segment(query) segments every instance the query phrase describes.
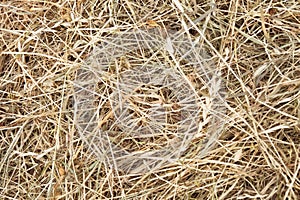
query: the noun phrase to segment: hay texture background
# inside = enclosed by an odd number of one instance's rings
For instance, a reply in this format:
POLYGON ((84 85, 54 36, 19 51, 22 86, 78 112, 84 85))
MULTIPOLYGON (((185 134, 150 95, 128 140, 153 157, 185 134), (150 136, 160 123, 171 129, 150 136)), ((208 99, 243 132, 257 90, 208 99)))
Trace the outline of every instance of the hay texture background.
POLYGON ((0 199, 273 199, 300 199, 300 193, 300 119, 300 28, 300 5, 298 1, 205 1, 136 1, 132 0, 100 1, 71 0, 51 1, 4 1, 0 1, 0 176, 0 199), (215 148, 203 157, 199 157, 201 140, 197 138, 191 141, 189 148, 181 159, 155 171, 133 176, 128 175, 110 168, 90 151, 78 132, 74 119, 74 82, 78 70, 82 67, 92 51, 103 41, 115 33, 125 32, 136 27, 150 28, 158 27, 186 32, 192 38, 197 38, 217 68, 221 70, 227 96, 226 125, 219 137, 215 148))

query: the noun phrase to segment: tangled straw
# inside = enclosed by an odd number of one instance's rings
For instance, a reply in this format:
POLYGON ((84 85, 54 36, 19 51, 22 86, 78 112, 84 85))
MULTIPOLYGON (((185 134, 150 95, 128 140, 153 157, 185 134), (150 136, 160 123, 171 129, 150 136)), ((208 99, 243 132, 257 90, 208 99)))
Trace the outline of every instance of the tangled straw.
POLYGON ((177 160, 188 148, 191 141, 197 137, 203 138, 203 148, 200 156, 205 155, 215 142, 222 128, 224 121, 220 114, 224 114, 223 98, 220 72, 205 62, 206 55, 199 45, 184 33, 151 29, 138 29, 115 35, 105 40, 93 53, 86 63, 78 72, 75 82, 75 111, 78 128, 82 138, 89 144, 91 150, 102 160, 107 164, 115 169, 134 174, 157 169, 169 163, 177 160), (207 95, 203 95, 206 91, 207 95))

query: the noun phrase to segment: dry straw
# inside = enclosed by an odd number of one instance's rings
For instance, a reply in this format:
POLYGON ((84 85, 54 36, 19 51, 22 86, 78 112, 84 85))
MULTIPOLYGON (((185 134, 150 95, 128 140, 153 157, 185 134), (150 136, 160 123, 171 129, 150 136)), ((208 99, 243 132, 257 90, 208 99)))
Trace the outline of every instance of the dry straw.
POLYGON ((157 200, 188 199, 230 200, 235 199, 279 200, 283 199, 300 200, 300 31, 300 5, 298 0, 282 1, 198 0, 168 0, 164 1, 142 0, 56 0, 52 1, 20 0, 1 0, 0 5, 0 199, 47 199, 51 200, 68 199, 153 199, 157 200), (147 75, 152 81, 166 76, 165 83, 161 80, 153 84, 138 85, 146 80, 147 75), (74 119, 74 85, 77 99, 76 121, 74 119), (226 89, 226 117, 222 100, 226 89), (197 131, 190 127, 186 128, 185 124, 195 124, 197 119, 197 131), (145 137, 154 129, 158 136, 145 137), (226 127, 220 129, 224 122, 219 118, 226 118, 226 127), (177 83, 187 89, 175 89, 177 83), (166 158, 157 161, 151 157, 166 158), (144 159, 138 158, 147 152, 144 159), (149 77, 145 71, 153 72, 149 77), (117 155, 116 148, 122 151, 117 155), (186 98, 191 94, 190 102, 186 98), (148 169, 144 164, 150 163, 148 169))
POLYGON ((205 51, 197 42, 182 32, 177 32, 155 28, 146 29, 138 28, 121 34, 116 33, 102 41, 102 45, 95 49, 85 64, 78 72, 75 84, 75 95, 76 123, 82 138, 86 141, 90 148, 100 159, 113 168, 129 173, 134 174, 158 169, 166 164, 177 161, 189 146, 191 141, 196 137, 203 137, 202 149, 199 154, 200 157, 207 154, 215 142, 223 127, 224 120, 224 93, 221 82, 220 72, 215 66, 213 62, 208 63, 205 51))

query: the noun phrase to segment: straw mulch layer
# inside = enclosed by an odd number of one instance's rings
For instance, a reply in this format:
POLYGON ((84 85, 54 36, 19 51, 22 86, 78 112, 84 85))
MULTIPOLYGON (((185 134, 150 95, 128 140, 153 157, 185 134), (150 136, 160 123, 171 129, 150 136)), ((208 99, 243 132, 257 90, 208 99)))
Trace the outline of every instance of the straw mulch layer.
POLYGON ((1 1, 0 8, 0 199, 273 199, 300 199, 300 53, 300 4, 295 1, 274 1, 268 2, 248 1, 141 1, 137 0, 111 1, 62 0, 58 1, 1 1), (104 39, 117 32, 124 32, 135 27, 161 27, 179 31, 188 31, 191 38, 200 38, 199 42, 214 60, 217 69, 222 69, 223 79, 227 93, 226 124, 214 149, 204 157, 199 156, 200 146, 197 140, 193 140, 186 153, 181 159, 155 171, 134 176, 129 176, 110 168, 89 151, 87 145, 80 137, 74 119, 73 82, 76 76, 76 71, 82 66, 89 55, 104 39))

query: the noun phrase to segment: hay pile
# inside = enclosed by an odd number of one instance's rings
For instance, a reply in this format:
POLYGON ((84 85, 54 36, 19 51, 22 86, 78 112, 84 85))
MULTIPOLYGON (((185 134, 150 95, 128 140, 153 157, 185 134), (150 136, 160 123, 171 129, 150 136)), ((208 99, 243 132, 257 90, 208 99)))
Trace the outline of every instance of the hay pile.
POLYGON ((107 160, 107 165, 117 170, 121 170, 128 175, 149 172, 164 166, 164 164, 175 162, 188 148, 193 140, 198 139, 197 145, 202 150, 198 152, 199 156, 203 156, 211 149, 223 127, 225 120, 225 95, 222 83, 221 70, 217 70, 213 62, 207 62, 207 56, 197 40, 193 41, 185 34, 179 31, 158 29, 154 28, 144 30, 141 28, 137 30, 128 30, 124 33, 116 33, 110 38, 105 38, 105 42, 93 51, 85 64, 78 70, 74 85, 75 92, 74 96, 75 122, 82 139, 86 141, 92 151, 102 160, 107 160), (209 93, 203 96, 205 90, 209 93), (163 35, 167 35, 165 39, 163 35))
MULTIPOLYGON (((245 3, 238 1, 141 1, 67 1, 1 1, 0 6, 0 134, 0 199, 177 199, 300 199, 300 193, 300 119, 300 45, 299 12, 300 4, 295 1, 263 3, 256 1, 245 3), (148 30, 152 28, 184 33, 188 39, 187 44, 198 39, 197 44, 204 50, 213 69, 220 70, 226 94, 226 123, 214 148, 204 156, 200 156, 203 146, 203 139, 201 135, 206 133, 210 127, 202 127, 190 141, 188 146, 179 158, 158 167, 154 170, 134 175, 114 168, 90 150, 89 146, 80 135, 80 126, 74 116, 76 112, 74 102, 74 83, 93 51, 117 34, 127 33, 132 30, 148 30)), ((156 141, 139 141, 138 145, 116 141, 125 149, 136 148, 142 150, 160 148, 168 144, 168 139, 156 141)), ((101 106, 96 115, 106 122, 97 125, 102 129, 110 129, 115 117, 106 117, 113 107, 114 103, 101 106)), ((170 89, 158 84, 156 88, 146 87, 139 90, 138 95, 152 90, 162 93, 161 97, 172 96, 170 89)), ((204 98, 210 95, 209 87, 195 90, 199 96, 204 98)), ((180 59, 180 55, 167 57, 172 68, 180 59)), ((171 125, 177 125, 181 120, 175 115, 167 117, 171 125)), ((196 80, 193 88, 200 88, 206 84, 196 80)), ((118 69, 112 66, 104 72, 113 74, 118 69)), ((177 63, 180 67, 188 65, 187 59, 177 63)), ((103 90, 103 81, 96 89, 99 95, 103 90)), ((128 126, 128 121, 121 120, 123 128, 128 126)), ((152 121, 139 121, 142 127, 152 121)), ((211 110, 208 115, 218 115, 218 108, 214 114, 211 110)), ((189 77, 189 72, 183 73, 181 77, 189 77)), ((115 63, 121 64, 122 56, 115 63)), ((112 94, 106 86, 106 94, 112 94)), ((144 109, 139 102, 137 108, 144 109)), ((147 99, 153 102, 158 99, 147 99)))

